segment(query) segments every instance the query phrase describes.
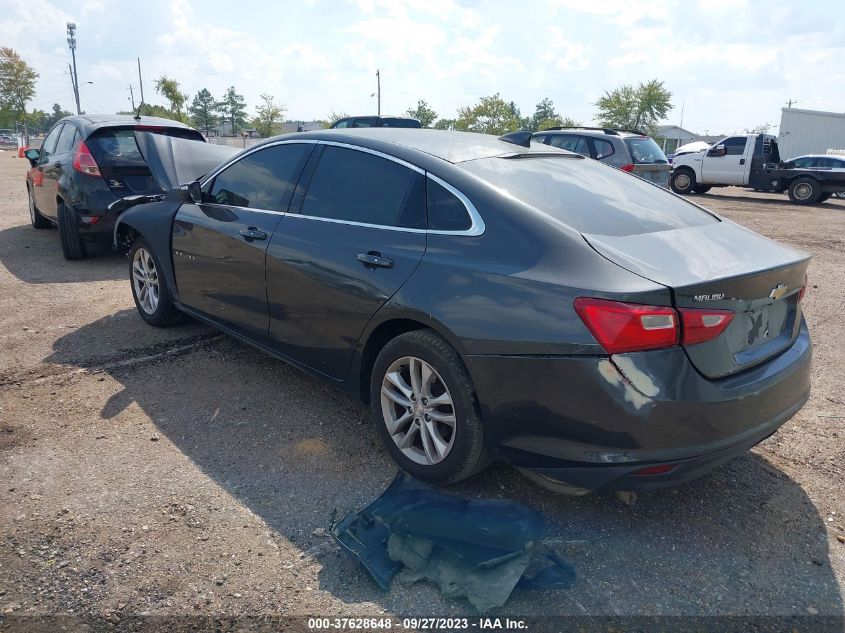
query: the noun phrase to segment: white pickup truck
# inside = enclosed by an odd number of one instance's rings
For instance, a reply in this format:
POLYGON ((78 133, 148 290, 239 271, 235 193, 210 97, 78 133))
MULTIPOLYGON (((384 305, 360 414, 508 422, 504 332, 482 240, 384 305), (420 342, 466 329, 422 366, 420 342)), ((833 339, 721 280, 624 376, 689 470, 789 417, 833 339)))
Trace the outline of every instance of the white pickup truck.
POLYGON ((678 194, 705 193, 713 187, 742 186, 764 191, 788 192, 790 200, 797 204, 814 204, 825 201, 834 193, 845 191, 845 173, 819 168, 804 169, 796 168, 786 168, 781 162, 775 137, 767 134, 732 135, 701 151, 682 155, 674 159, 670 187, 678 194))

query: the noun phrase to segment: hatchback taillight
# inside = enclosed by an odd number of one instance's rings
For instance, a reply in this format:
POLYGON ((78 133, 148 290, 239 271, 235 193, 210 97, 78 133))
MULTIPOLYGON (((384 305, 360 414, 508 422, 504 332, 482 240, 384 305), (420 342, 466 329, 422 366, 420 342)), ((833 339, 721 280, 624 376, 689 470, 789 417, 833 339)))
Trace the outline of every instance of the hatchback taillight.
POLYGON ((74 156, 72 163, 73 168, 83 174, 100 177, 101 175, 99 168, 96 161, 84 142, 81 142, 74 156))
POLYGON ((594 298, 580 297, 575 300, 574 305, 576 311, 584 323, 604 349, 610 354, 670 347, 679 344, 679 331, 677 313, 671 307, 634 304, 594 298))
POLYGON ((575 310, 601 346, 610 354, 666 348, 680 344, 693 345, 711 340, 719 336, 730 323, 734 316, 734 312, 723 310, 697 309, 682 308, 677 310, 670 307, 635 304, 595 298, 579 297, 574 302, 575 310))

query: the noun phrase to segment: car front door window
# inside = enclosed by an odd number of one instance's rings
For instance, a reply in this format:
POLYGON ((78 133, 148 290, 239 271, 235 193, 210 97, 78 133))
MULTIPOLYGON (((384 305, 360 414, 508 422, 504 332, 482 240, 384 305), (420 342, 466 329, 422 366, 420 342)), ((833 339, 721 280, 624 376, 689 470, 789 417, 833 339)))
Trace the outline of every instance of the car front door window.
POLYGON ((42 145, 40 157, 40 162, 44 162, 48 159, 50 155, 54 154, 59 137, 63 128, 65 127, 63 123, 53 128, 45 139, 42 145))

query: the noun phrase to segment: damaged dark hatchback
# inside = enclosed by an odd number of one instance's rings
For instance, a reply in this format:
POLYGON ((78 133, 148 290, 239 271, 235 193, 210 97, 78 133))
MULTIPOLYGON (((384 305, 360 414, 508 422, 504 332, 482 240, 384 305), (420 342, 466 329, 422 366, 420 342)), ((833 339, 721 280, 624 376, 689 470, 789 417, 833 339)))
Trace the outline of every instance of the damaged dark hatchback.
POLYGON ((758 235, 661 188, 572 153, 537 144, 520 145, 490 136, 431 130, 379 129, 311 132, 274 138, 248 149, 191 183, 196 174, 165 169, 165 157, 150 162, 173 189, 164 200, 128 209, 116 226, 116 240, 129 248, 131 287, 140 316, 152 325, 166 325, 184 312, 312 373, 370 403, 377 430, 397 464, 417 478, 443 484, 467 478, 498 457, 556 491, 579 493, 603 487, 632 491, 674 484, 699 476, 770 436, 803 406, 809 394, 811 344, 801 308, 809 256, 758 235))

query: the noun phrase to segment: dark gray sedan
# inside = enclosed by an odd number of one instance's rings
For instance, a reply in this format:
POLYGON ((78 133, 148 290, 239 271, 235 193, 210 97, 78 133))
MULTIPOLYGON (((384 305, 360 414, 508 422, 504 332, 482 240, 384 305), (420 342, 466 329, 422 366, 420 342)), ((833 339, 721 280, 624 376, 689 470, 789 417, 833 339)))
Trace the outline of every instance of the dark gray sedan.
MULTIPOLYGON (((313 132, 273 138, 251 148, 160 200, 128 209, 116 226, 116 240, 129 248, 131 287, 140 316, 152 325, 166 325, 184 312, 316 375, 371 404, 375 425, 393 459, 411 475, 436 483, 452 483, 476 473, 494 458, 503 459, 553 489, 575 493, 605 487, 629 490, 671 485, 699 476, 768 437, 800 409, 808 397, 811 344, 801 310, 808 256, 762 237, 665 190, 600 163, 547 145, 509 142, 491 136, 430 130, 379 129, 313 132)), ((169 162, 181 140, 167 140, 173 147, 157 156, 154 144, 139 143, 152 170, 167 187, 186 181, 169 162)))

